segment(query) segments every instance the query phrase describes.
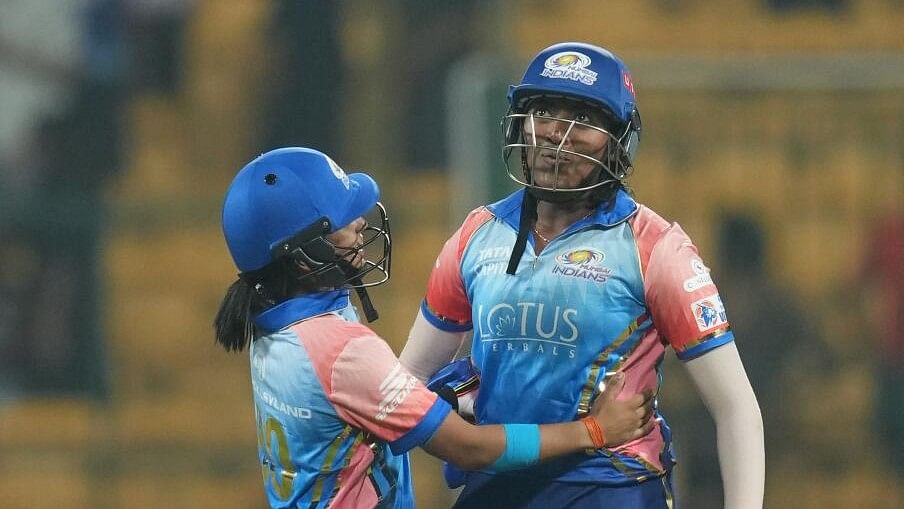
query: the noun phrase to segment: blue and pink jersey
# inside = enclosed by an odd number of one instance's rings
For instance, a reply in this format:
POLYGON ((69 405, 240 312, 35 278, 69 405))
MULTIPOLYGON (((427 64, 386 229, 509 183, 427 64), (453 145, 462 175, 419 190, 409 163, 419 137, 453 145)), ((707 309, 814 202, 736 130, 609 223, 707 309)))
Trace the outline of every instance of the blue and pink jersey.
POLYGON ((251 373, 258 432, 258 448, 266 494, 272 508, 410 508, 415 505, 406 451, 427 441, 449 413, 450 406, 427 389, 403 368, 389 346, 370 329, 358 323, 349 302, 347 290, 289 299, 257 316, 254 323, 272 333, 257 338, 251 344, 251 373))
MULTIPOLYGON (((442 249, 430 278, 422 312, 433 325, 447 331, 473 330, 471 357, 482 378, 475 411, 478 424, 568 422, 588 411, 606 372, 623 371, 626 375, 625 394, 657 388, 661 382, 660 366, 666 347, 671 346, 681 360, 690 360, 734 339, 719 294, 692 242, 677 224, 671 224, 621 191, 611 209, 599 209, 555 238, 537 255, 530 240, 515 275, 505 273, 519 225, 523 189, 496 203, 474 210, 442 249)), ((506 474, 609 485, 627 485, 665 474, 674 465, 669 428, 657 411, 658 421, 653 433, 612 450, 606 449, 566 457, 526 470, 506 474)))

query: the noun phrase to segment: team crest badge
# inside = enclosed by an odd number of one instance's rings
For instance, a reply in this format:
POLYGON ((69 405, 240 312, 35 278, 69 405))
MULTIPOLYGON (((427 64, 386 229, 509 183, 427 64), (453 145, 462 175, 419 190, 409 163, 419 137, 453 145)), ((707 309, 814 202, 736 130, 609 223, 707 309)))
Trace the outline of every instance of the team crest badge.
POLYGON ((337 179, 341 180, 346 189, 350 189, 350 181, 348 177, 342 168, 330 158, 326 157, 327 160, 332 171, 332 172, 337 179))
POLYGON ((555 259, 556 263, 552 270, 553 274, 590 280, 602 283, 606 281, 611 275, 611 269, 601 265, 605 259, 605 253, 594 249, 586 248, 582 248, 558 254, 555 259))
POLYGON ((592 60, 586 55, 582 53, 573 51, 567 51, 554 54, 545 61, 544 68, 540 76, 556 79, 567 79, 580 82, 586 85, 593 85, 597 79, 598 74, 588 68, 592 60))
POLYGON ((605 259, 605 254, 599 251, 588 249, 580 249, 557 255, 556 261, 564 265, 579 265, 591 264, 595 265, 600 263, 605 259))

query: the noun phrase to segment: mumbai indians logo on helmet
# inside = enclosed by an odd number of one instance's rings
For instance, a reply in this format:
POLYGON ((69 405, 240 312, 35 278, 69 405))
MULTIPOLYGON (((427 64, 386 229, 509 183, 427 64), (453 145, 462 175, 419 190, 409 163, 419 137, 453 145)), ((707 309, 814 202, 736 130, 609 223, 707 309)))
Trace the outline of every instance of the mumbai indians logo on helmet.
POLYGON ((350 181, 347 175, 341 167, 330 158, 326 157, 328 163, 334 176, 341 181, 346 189, 350 189, 350 181))
POLYGON ((597 73, 586 68, 590 65, 591 60, 588 56, 578 52, 569 51, 554 54, 546 60, 541 76, 556 79, 568 79, 580 82, 587 85, 593 85, 597 79, 597 73))
POLYGON ((590 280, 600 283, 605 282, 611 275, 611 269, 601 265, 605 258, 605 253, 593 249, 583 248, 557 255, 555 259, 557 263, 552 270, 553 274, 590 280))

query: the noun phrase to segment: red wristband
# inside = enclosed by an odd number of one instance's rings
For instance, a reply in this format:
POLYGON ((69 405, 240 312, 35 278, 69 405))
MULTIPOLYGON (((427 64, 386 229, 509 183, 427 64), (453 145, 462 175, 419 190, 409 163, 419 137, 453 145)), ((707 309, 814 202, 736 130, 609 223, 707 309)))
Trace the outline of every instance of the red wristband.
POLYGON ((605 435, 603 430, 596 418, 589 415, 579 420, 583 422, 594 445, 594 448, 599 449, 605 447, 605 435))

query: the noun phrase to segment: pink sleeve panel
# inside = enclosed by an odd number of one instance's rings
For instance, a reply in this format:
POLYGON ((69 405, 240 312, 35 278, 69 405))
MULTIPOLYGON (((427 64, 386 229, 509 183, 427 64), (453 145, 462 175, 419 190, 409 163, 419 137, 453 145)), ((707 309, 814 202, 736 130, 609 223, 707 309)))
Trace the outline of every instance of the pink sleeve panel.
POLYGON ((471 212, 462 225, 445 244, 436 261, 428 282, 426 296, 422 305, 422 312, 429 322, 441 330, 456 332, 471 330, 471 305, 466 293, 461 272, 461 263, 464 251, 475 231, 494 217, 485 206, 471 212))
POLYGON ((417 427, 434 406, 437 397, 403 367, 386 342, 365 326, 336 317, 303 322, 295 327, 304 327, 299 336, 308 352, 318 352, 317 357, 311 356, 316 371, 329 399, 340 418, 352 425, 366 431, 387 442, 396 441, 417 427))
POLYGON ((644 283, 645 299, 655 327, 674 349, 681 360, 690 360, 733 339, 723 304, 707 268, 699 256, 697 248, 677 223, 670 224, 646 207, 642 207, 632 220, 640 256, 644 283))

